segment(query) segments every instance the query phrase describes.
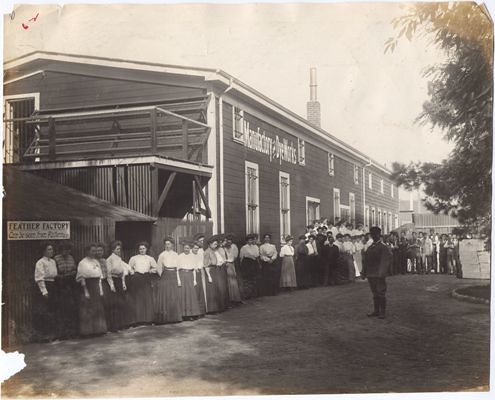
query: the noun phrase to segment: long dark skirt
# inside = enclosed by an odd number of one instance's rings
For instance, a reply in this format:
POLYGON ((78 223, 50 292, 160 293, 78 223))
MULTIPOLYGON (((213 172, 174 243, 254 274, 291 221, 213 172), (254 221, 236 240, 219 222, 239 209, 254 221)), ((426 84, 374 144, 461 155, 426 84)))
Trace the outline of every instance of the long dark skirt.
POLYGON ((200 311, 200 315, 202 315, 206 314, 206 295, 204 291, 204 286, 206 282, 204 269, 201 269, 201 271, 196 271, 197 285, 195 288, 199 306, 200 311))
POLYGON ((230 302, 229 294, 228 289, 228 278, 227 269, 225 265, 216 267, 218 279, 216 281, 217 289, 219 294, 219 298, 222 303, 223 310, 227 308, 230 302))
POLYGON ((296 277, 298 288, 308 288, 310 285, 310 279, 309 260, 309 256, 303 254, 299 254, 296 260, 295 267, 296 277))
POLYGON ((61 331, 59 313, 57 312, 59 303, 59 294, 55 282, 51 282, 45 281, 45 286, 48 292, 48 297, 46 298, 42 295, 37 284, 35 283, 33 301, 33 325, 34 331, 31 339, 34 341, 46 341, 53 340, 60 337, 61 331))
POLYGON ((136 308, 132 294, 133 292, 133 280, 131 275, 126 275, 125 280, 127 290, 124 292, 125 306, 125 326, 127 327, 131 326, 136 325, 137 321, 136 316, 136 308))
POLYGON ((239 287, 238 282, 236 271, 234 263, 227 262, 226 265, 227 278, 229 299, 231 303, 232 302, 236 303, 241 302, 241 295, 239 287))
POLYGON ((195 272, 192 270, 180 270, 181 287, 180 288, 182 311, 182 317, 196 317, 201 315, 197 293, 194 284, 194 276, 195 272))
POLYGON ((176 270, 168 269, 164 269, 160 278, 157 282, 156 299, 156 306, 154 314, 154 321, 159 324, 179 322, 182 321, 182 305, 180 289, 178 285, 177 274, 176 270))
POLYGON ((278 260, 271 263, 261 261, 261 270, 260 295, 265 296, 273 296, 277 294, 279 286, 280 278, 280 274, 278 260))
POLYGON ((89 293, 90 298, 86 298, 82 287, 80 290, 79 313, 79 320, 80 334, 84 336, 91 335, 102 334, 107 331, 107 327, 103 302, 103 297, 100 293, 99 278, 90 278, 85 279, 86 287, 89 293))
POLYGON ((224 305, 222 300, 220 296, 220 292, 218 290, 218 286, 217 282, 219 278, 216 267, 215 266, 207 267, 212 279, 212 283, 208 281, 208 277, 206 275, 206 301, 207 313, 216 313, 220 312, 224 310, 224 305))
POLYGON ((110 286, 107 280, 103 281, 105 311, 108 330, 114 332, 122 329, 126 327, 128 323, 127 309, 126 294, 123 289, 122 278, 114 277, 113 281, 115 288, 115 292, 111 292, 110 286))
POLYGON ((75 281, 75 275, 68 276, 57 276, 55 280, 57 287, 59 302, 59 312, 60 326, 61 330, 60 334, 62 338, 71 338, 76 336, 79 332, 78 321, 78 307, 79 283, 75 281))
POLYGON ((153 300, 151 282, 151 278, 149 273, 142 274, 137 272, 131 276, 131 290, 130 294, 134 304, 135 314, 135 323, 140 324, 147 324, 152 322, 154 317, 153 300))
POLYGON ((259 265, 258 261, 248 258, 244 257, 241 262, 241 273, 243 281, 243 286, 244 290, 243 297, 246 298, 259 297, 259 265))

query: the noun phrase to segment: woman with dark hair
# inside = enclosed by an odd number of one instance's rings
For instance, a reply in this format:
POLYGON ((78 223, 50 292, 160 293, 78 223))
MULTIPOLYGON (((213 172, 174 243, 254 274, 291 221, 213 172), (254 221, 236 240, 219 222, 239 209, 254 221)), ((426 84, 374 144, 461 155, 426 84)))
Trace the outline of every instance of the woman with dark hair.
POLYGON ((256 244, 256 234, 249 234, 246 238, 246 244, 240 249, 241 272, 245 292, 244 295, 245 298, 257 297, 259 295, 258 280, 260 270, 259 257, 260 255, 258 246, 256 244))
POLYGON ((225 238, 223 246, 227 257, 226 264, 227 278, 229 298, 230 303, 238 304, 242 302, 235 264, 239 254, 239 251, 237 247, 233 242, 233 236, 228 234, 225 238))
POLYGON ((110 331, 117 331, 122 329, 135 323, 135 313, 133 304, 127 300, 126 291, 127 291, 126 278, 127 272, 130 267, 121 259, 122 245, 121 241, 114 241, 111 245, 112 254, 106 259, 106 270, 107 268, 106 278, 103 282, 104 293, 106 298, 105 300, 107 307, 107 323, 110 331))
POLYGON ((182 320, 182 305, 180 289, 182 284, 178 268, 179 266, 178 256, 173 247, 173 242, 171 238, 164 239, 165 250, 159 256, 157 264, 160 278, 157 284, 156 297, 155 322, 159 324, 181 322, 182 320))
POLYGON ((204 257, 203 264, 207 278, 207 281, 205 285, 206 289, 206 299, 207 313, 217 313, 223 311, 224 303, 218 291, 218 287, 217 282, 219 278, 217 272, 216 265, 217 267, 217 256, 216 251, 218 247, 218 239, 212 237, 207 241, 208 247, 204 252, 204 257))
POLYGON ((288 235, 285 239, 285 245, 281 248, 280 255, 282 261, 280 283, 280 287, 285 289, 292 290, 297 288, 297 282, 294 261, 294 257, 295 251, 292 245, 293 241, 293 237, 288 235))
POLYGON ((263 244, 259 247, 261 267, 260 291, 262 296, 272 296, 277 294, 279 286, 280 279, 277 261, 277 256, 278 256, 276 247, 271 243, 272 237, 269 233, 263 236, 263 244))
POLYGON ((75 279, 77 267, 74 259, 72 255, 72 243, 67 241, 60 244, 59 249, 59 253, 54 257, 57 267, 58 274, 55 279, 59 297, 59 311, 61 331, 61 338, 72 338, 78 334, 77 305, 78 289, 78 285, 75 279))
POLYGON ((216 268, 216 272, 217 278, 215 282, 219 296, 220 301, 222 302, 221 308, 224 310, 230 307, 230 301, 228 289, 228 279, 226 263, 227 261, 227 255, 225 250, 223 246, 224 244, 224 240, 223 236, 217 236, 219 245, 215 251, 217 261, 216 268))
POLYGON ((149 247, 148 243, 144 242, 140 242, 138 245, 139 254, 134 256, 129 260, 129 264, 131 272, 131 297, 133 301, 135 309, 135 318, 137 324, 152 324, 154 317, 154 307, 150 273, 157 269, 157 264, 153 257, 146 254, 149 247))
POLYGON ((297 284, 300 289, 309 287, 308 276, 309 278, 308 265, 308 249, 306 245, 306 235, 299 235, 299 242, 295 249, 295 266, 296 278, 297 284))
POLYGON ((90 244, 85 248, 86 257, 81 260, 78 265, 76 277, 76 281, 80 283, 81 287, 81 293, 79 305, 79 316, 80 320, 79 325, 81 335, 88 336, 102 334, 107 331, 104 308, 102 299, 103 295, 102 280, 102 271, 99 263, 96 258, 97 248, 97 244, 90 244))
POLYGON ((197 319, 201 315, 198 297, 196 291, 196 287, 198 284, 195 270, 196 264, 196 259, 193 253, 191 253, 191 246, 189 243, 185 243, 183 247, 184 252, 178 256, 178 262, 179 274, 181 282, 180 292, 181 296, 182 313, 183 319, 197 319))
POLYGON ((44 243, 42 246, 43 257, 36 262, 34 274, 34 279, 39 289, 35 293, 33 308, 33 324, 36 331, 34 339, 41 341, 47 341, 55 339, 60 336, 60 324, 58 311, 59 299, 59 295, 55 281, 58 274, 55 260, 52 258, 54 254, 54 246, 50 243, 44 243))
POLYGON ((206 275, 203 263, 204 255, 200 255, 199 251, 201 247, 198 242, 194 242, 191 249, 194 260, 194 264, 195 268, 194 272, 196 276, 196 280, 197 284, 195 287, 197 297, 201 316, 205 315, 207 310, 206 303, 206 294, 205 290, 206 282, 206 275))

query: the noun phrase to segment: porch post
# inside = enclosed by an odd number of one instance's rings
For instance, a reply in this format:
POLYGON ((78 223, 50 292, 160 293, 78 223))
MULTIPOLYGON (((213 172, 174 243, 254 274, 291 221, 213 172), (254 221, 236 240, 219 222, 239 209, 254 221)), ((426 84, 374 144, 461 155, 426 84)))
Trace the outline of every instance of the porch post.
POLYGON ((183 158, 184 160, 188 160, 188 124, 187 120, 182 120, 182 142, 183 158))
POLYGON ((54 120, 51 116, 48 120, 48 134, 49 140, 48 157, 50 161, 54 161, 56 158, 56 137, 55 122, 54 120))
POLYGON ((157 136, 157 112, 156 108, 153 108, 150 113, 151 123, 151 151, 152 155, 157 155, 158 151, 157 136))

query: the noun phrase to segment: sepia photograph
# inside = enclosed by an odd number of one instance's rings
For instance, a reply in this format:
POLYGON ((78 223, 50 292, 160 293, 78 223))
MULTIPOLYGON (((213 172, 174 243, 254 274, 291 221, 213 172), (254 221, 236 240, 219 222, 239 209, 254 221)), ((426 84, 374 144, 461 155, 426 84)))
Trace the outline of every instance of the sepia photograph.
POLYGON ((493 7, 479 2, 386 2, 122 4, 100 2, 96 4, 15 4, 3 9, 2 239, 1 388, 3 398, 106 398, 135 397, 402 394, 490 397, 493 78, 493 7))

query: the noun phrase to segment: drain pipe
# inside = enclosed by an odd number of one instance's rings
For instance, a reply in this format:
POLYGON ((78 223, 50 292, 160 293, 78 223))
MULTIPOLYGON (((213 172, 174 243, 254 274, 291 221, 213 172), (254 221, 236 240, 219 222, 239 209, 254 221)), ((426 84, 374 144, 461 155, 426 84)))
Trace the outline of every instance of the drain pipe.
POLYGON ((224 147, 224 133, 223 110, 223 96, 233 88, 233 78, 231 77, 229 82, 229 86, 219 95, 219 131, 220 149, 219 147, 220 155, 220 164, 219 168, 220 176, 220 188, 219 192, 220 196, 220 208, 221 212, 220 225, 220 233, 225 233, 225 222, 224 209, 225 211, 224 203, 225 205, 224 196, 224 159, 223 155, 224 147))

